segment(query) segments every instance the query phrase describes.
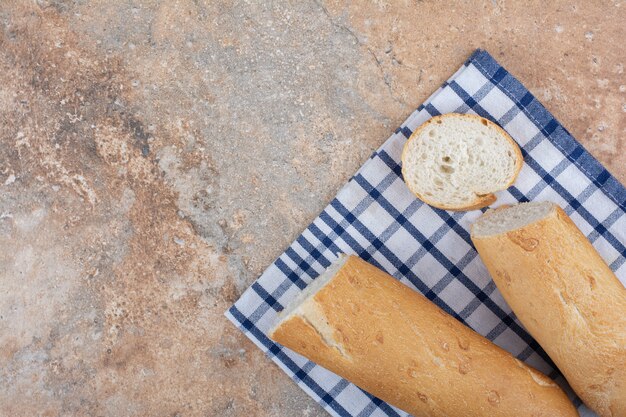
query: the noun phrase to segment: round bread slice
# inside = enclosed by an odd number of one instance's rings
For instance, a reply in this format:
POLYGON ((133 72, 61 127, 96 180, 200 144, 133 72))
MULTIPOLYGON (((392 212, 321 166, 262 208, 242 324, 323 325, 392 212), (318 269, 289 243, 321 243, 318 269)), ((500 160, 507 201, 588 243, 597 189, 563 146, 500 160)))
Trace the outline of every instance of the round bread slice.
POLYGON ((471 210, 488 206, 496 201, 495 192, 507 189, 516 179, 522 166, 523 158, 518 145, 505 131, 496 124, 484 118, 475 115, 451 113, 432 118, 415 130, 405 145, 402 154, 402 173, 405 181, 411 191, 420 199, 431 206, 448 210, 471 210))

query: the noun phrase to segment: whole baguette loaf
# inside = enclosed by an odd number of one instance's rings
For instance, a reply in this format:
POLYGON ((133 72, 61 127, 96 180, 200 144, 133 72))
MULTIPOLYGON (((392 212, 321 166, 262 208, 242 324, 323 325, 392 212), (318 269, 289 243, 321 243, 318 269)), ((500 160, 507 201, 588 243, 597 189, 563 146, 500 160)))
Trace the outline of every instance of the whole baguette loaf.
POLYGON ((590 243, 560 207, 550 202, 522 204, 487 212, 472 227, 472 239, 481 257, 500 291, 519 319, 550 356, 576 392, 587 405, 603 417, 626 417, 626 290, 590 243))
POLYGON ((424 297, 384 272, 356 257, 342 257, 317 279, 291 304, 282 312, 276 325, 270 332, 270 338, 354 383, 377 397, 418 417, 515 416, 554 417, 579 416, 563 391, 543 374, 526 365, 450 316, 424 297))

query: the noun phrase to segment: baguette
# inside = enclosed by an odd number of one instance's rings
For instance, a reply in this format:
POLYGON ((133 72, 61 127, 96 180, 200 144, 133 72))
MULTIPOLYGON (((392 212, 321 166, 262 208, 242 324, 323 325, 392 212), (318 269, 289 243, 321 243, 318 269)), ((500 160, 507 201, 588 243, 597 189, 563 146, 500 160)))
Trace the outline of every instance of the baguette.
POLYGON ((626 417, 626 290, 595 249, 560 207, 551 202, 520 204, 516 206, 489 211, 473 224, 471 234, 475 246, 501 293, 525 327, 549 355, 584 402, 602 417, 626 417))
POLYGON ((280 315, 269 335, 271 339, 301 354, 383 400, 418 417, 516 416, 571 417, 579 416, 563 391, 545 375, 526 365, 450 316, 427 299, 384 272, 354 256, 343 256, 306 289, 280 315))

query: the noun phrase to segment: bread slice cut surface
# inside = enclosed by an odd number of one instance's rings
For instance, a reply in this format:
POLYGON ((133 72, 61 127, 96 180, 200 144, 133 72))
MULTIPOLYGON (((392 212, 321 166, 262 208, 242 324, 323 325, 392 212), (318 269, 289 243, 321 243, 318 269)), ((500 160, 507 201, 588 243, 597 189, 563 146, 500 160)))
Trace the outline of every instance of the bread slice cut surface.
POLYGON ((550 202, 531 202, 527 203, 521 203, 517 205, 488 211, 473 224, 471 229, 473 237, 484 237, 497 235, 521 228, 525 226, 536 222, 546 217, 555 210, 555 205, 550 202))
POLYGON ((413 133, 405 145, 402 154, 402 171, 404 179, 411 191, 419 198, 431 206, 451 210, 470 210, 488 206, 496 201, 495 192, 507 189, 515 181, 523 163, 523 157, 517 144, 505 131, 496 124, 484 118, 473 115, 451 113, 434 117, 423 124, 413 133))

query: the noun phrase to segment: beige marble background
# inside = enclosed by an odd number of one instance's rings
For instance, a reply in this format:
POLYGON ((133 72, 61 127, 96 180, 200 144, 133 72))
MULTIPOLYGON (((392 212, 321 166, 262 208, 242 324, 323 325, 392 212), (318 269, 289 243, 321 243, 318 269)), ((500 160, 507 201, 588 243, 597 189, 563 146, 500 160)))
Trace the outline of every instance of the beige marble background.
POLYGON ((377 146, 479 46, 487 49, 534 93, 579 140, 621 180, 625 182, 626 81, 625 77, 626 3, 619 1, 323 1, 111 1, 5 0, 0 3, 0 416, 322 416, 326 414, 224 318, 222 313, 316 215, 377 146))

